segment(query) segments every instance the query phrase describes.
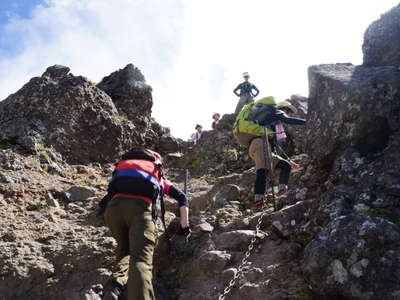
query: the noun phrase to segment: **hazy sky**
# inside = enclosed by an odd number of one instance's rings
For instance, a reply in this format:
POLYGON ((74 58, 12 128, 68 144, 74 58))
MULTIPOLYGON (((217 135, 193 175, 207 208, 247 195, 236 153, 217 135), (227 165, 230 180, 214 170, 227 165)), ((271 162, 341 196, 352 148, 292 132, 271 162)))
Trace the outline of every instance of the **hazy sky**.
POLYGON ((308 95, 307 67, 314 64, 343 62, 362 63, 361 47, 364 33, 368 25, 389 9, 400 2, 392 0, 338 0, 334 1, 308 0, 301 1, 291 0, 270 1, 264 0, 90 0, 0 0, 0 100, 16 91, 33 76, 41 75, 47 67, 56 63, 69 66, 74 74, 83 75, 96 82, 113 71, 132 63, 140 68, 154 91, 153 115, 162 125, 170 127, 175 137, 188 138, 197 122, 209 130, 212 121, 211 116, 212 112, 232 113, 238 100, 232 91, 242 79, 241 74, 247 71, 261 92, 260 96, 272 95, 282 100, 293 94, 308 95))

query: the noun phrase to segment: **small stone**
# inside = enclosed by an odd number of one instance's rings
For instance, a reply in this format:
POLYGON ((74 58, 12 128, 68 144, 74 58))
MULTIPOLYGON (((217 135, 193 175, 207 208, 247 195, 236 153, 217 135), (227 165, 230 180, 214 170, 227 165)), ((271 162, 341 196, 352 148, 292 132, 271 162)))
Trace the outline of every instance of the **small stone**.
POLYGON ((47 205, 51 206, 52 207, 59 208, 60 206, 57 200, 55 199, 54 198, 51 193, 48 193, 47 196, 46 201, 47 205))
POLYGON ((84 201, 91 197, 92 197, 96 194, 95 193, 94 189, 82 186, 74 186, 67 190, 67 192, 69 200, 73 202, 80 201, 84 201))
POLYGON ((73 203, 69 203, 68 206, 68 211, 72 213, 81 214, 81 215, 86 213, 87 211, 83 208, 73 203))
POLYGON ((202 223, 195 226, 192 231, 194 234, 204 232, 209 232, 209 233, 213 231, 214 229, 215 228, 208 223, 206 222, 204 223, 202 223))
POLYGON ((273 221, 272 223, 276 229, 277 228, 280 232, 281 230, 282 232, 283 228, 282 224, 278 221, 273 221))
POLYGON ((216 205, 221 207, 222 206, 223 206, 229 202, 234 201, 236 201, 240 199, 240 189, 237 185, 231 184, 226 184, 228 185, 223 186, 219 192, 215 195, 214 200, 216 205))

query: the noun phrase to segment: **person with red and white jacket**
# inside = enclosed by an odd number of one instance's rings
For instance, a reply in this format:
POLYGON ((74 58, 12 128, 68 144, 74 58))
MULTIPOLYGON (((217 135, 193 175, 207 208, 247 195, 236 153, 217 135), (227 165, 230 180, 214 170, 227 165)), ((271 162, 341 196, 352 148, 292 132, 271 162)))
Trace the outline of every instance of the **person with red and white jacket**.
POLYGON ((180 209, 180 234, 190 235, 188 201, 185 194, 178 188, 172 184, 164 177, 162 169, 162 157, 157 152, 143 148, 134 148, 122 156, 122 160, 117 163, 105 197, 99 202, 100 214, 104 214, 105 220, 117 242, 117 264, 114 271, 107 291, 103 299, 117 299, 122 292, 123 287, 127 285, 128 299, 140 299, 151 300, 155 299, 152 284, 152 269, 153 255, 156 239, 156 233, 154 221, 156 203, 157 199, 164 195, 168 195, 178 201, 180 209))

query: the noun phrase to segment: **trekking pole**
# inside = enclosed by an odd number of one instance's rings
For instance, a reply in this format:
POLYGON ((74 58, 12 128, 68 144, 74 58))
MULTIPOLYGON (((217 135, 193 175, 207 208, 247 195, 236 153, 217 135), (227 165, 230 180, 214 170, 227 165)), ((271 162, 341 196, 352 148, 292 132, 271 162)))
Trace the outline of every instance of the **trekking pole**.
MULTIPOLYGON (((263 144, 264 153, 264 157, 266 164, 266 166, 269 172, 270 177, 269 178, 269 184, 271 188, 272 194, 273 208, 274 212, 277 211, 277 210, 274 187, 273 178, 273 161, 271 147, 269 143, 267 128, 265 126, 264 129, 264 138, 265 140, 263 144)), ((266 180, 267 186, 268 184, 268 178, 267 176, 266 180)))
POLYGON ((186 196, 187 193, 188 184, 189 176, 189 170, 186 166, 184 169, 184 192, 186 196))

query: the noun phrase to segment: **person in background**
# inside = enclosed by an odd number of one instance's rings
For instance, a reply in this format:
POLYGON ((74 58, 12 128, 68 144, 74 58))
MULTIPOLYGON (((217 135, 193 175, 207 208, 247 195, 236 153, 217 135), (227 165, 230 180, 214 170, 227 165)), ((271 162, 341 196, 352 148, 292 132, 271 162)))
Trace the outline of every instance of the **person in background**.
POLYGON ((233 92, 239 97, 239 101, 236 107, 235 111, 235 115, 237 115, 242 109, 245 105, 254 101, 254 97, 256 97, 259 93, 259 91, 255 85, 249 82, 249 77, 250 77, 248 72, 244 72, 246 73, 243 73, 244 82, 240 83, 234 90, 233 92), (255 93, 252 93, 254 89, 255 93))
POLYGON ((193 142, 193 143, 195 146, 200 139, 202 135, 202 133, 203 127, 201 125, 197 124, 195 128, 196 132, 191 135, 190 141, 193 142))
POLYGON ((218 113, 213 113, 212 117, 214 121, 212 123, 212 129, 216 129, 215 128, 218 124, 220 120, 220 114, 218 113))

